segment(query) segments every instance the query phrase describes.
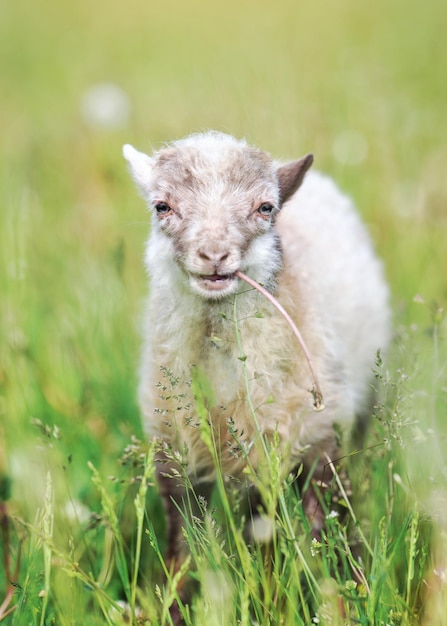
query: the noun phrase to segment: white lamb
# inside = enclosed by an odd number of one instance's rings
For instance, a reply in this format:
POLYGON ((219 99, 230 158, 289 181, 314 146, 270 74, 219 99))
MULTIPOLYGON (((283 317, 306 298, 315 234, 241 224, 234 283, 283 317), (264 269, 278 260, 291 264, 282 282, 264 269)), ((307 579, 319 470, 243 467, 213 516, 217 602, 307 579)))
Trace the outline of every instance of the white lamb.
MULTIPOLYGON (((376 350, 386 348, 390 335, 387 285, 366 231, 352 205, 326 176, 310 172, 300 188, 313 156, 281 166, 267 154, 227 135, 211 132, 191 136, 167 146, 150 157, 127 145, 123 147, 133 178, 152 211, 152 226, 145 259, 151 283, 146 319, 146 333, 140 383, 140 402, 148 434, 162 439, 181 454, 193 484, 199 490, 214 482, 216 469, 203 438, 197 411, 197 379, 201 386, 224 474, 239 477, 249 461, 255 469, 263 462, 262 439, 279 434, 285 473, 303 463, 305 472, 315 467, 314 480, 320 480, 328 457, 337 458, 340 438, 346 438, 356 420, 368 411, 371 398, 370 383, 376 350), (264 297, 246 285, 234 273, 240 270, 267 288, 287 310, 304 337, 324 395, 325 410, 316 413, 310 392, 314 383, 302 351, 284 320, 264 297), (242 450, 235 454, 235 438, 240 437, 242 450), (174 377, 173 387, 167 379, 174 377)), ((163 467, 159 478, 170 520, 169 557, 178 557, 181 519, 174 501, 180 502, 183 494, 177 480, 165 479, 163 467)), ((304 499, 305 509, 317 533, 324 519, 311 492, 304 499)))

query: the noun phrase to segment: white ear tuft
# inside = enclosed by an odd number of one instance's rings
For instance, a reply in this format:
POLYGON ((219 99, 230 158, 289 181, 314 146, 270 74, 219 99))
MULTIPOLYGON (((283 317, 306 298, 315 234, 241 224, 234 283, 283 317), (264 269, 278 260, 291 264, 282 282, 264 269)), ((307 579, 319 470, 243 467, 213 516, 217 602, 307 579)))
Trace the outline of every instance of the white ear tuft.
POLYGON ((134 147, 129 144, 125 144, 123 147, 123 156, 128 162, 131 174, 137 186, 143 194, 147 194, 151 179, 151 174, 153 163, 153 159, 144 153, 137 151, 134 147))

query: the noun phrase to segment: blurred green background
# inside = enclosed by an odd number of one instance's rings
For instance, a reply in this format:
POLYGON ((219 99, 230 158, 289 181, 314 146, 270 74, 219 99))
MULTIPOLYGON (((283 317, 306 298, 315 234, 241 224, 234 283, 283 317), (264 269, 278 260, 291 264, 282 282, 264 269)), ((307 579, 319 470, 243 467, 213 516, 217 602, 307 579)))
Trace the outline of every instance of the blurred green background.
MULTIPOLYGON (((416 334, 409 354, 422 354, 427 364, 427 388, 433 389, 431 339, 424 330, 434 322, 440 327, 446 295, 447 208, 447 3, 443 0, 424 3, 413 0, 327 0, 323 2, 272 1, 134 0, 122 2, 0 0, 0 125, 1 129, 0 220, 0 471, 13 477, 13 503, 20 515, 31 520, 43 497, 46 469, 53 468, 61 510, 72 497, 96 508, 86 462, 90 459, 104 474, 117 472, 117 459, 133 434, 142 437, 135 397, 142 306, 147 287, 141 258, 149 222, 143 202, 137 197, 121 156, 121 145, 128 141, 145 152, 192 132, 211 128, 242 136, 279 158, 295 158, 307 152, 315 153, 315 167, 329 173, 355 201, 369 225, 392 286, 396 327, 404 326, 416 334)), ((445 376, 437 360, 438 418, 445 416, 445 376)), ((436 349, 445 347, 440 333, 436 349)))

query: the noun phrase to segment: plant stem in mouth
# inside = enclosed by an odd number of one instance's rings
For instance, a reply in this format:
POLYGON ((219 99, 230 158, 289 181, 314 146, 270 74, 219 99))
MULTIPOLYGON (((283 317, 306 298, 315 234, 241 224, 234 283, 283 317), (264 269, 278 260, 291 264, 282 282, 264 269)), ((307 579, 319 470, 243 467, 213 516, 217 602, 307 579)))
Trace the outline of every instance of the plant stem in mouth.
POLYGON ((313 397, 313 406, 316 411, 322 411, 325 407, 323 400, 323 396, 319 382, 314 368, 312 362, 311 357, 303 338, 300 332, 288 313, 287 312, 271 293, 255 281, 240 271, 239 270, 234 273, 237 277, 244 281, 257 290, 272 303, 285 319, 291 328, 302 350, 309 368, 313 381, 313 387, 310 391, 313 397))

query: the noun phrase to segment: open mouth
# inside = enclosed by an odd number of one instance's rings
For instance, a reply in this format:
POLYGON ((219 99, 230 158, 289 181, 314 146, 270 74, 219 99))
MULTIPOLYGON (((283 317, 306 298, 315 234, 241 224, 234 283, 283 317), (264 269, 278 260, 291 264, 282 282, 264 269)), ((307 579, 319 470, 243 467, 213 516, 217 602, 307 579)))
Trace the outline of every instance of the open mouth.
POLYGON ((232 293, 237 289, 238 279, 235 273, 230 273, 226 274, 222 273, 207 274, 189 273, 190 285, 193 291, 206 298, 213 299, 218 299, 223 298, 232 293))
POLYGON ((224 289, 227 287, 236 279, 235 274, 213 274, 211 275, 201 275, 200 279, 203 283, 206 289, 213 291, 219 291, 224 289))

